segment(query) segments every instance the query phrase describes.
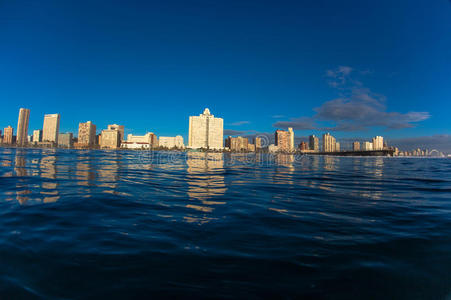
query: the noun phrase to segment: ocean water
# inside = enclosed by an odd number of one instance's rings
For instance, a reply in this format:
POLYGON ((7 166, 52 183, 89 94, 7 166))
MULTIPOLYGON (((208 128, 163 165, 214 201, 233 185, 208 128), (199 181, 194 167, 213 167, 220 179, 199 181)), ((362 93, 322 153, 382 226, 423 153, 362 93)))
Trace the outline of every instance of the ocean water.
POLYGON ((254 154, 232 154, 167 152, 93 151, 0 148, 0 299, 171 298, 222 298, 400 299, 451 299, 451 159, 305 156, 254 154))

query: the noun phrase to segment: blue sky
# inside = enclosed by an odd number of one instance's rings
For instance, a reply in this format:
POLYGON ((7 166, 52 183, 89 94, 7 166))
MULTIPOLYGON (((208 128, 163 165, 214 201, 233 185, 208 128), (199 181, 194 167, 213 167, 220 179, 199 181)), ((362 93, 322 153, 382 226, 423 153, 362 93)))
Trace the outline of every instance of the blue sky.
POLYGON ((188 115, 198 115, 208 106, 214 115, 224 118, 226 132, 242 133, 267 132, 293 124, 297 136, 318 135, 327 129, 339 138, 368 137, 378 134, 394 140, 428 137, 439 135, 451 140, 451 2, 446 0, 428 1, 353 1, 246 1, 0 1, 0 96, 1 102, 0 127, 16 126, 19 107, 31 108, 30 130, 41 128, 44 113, 61 113, 61 131, 77 132, 78 122, 92 120, 101 129, 112 123, 124 124, 128 133, 141 134, 151 130, 158 135, 188 135, 188 115))

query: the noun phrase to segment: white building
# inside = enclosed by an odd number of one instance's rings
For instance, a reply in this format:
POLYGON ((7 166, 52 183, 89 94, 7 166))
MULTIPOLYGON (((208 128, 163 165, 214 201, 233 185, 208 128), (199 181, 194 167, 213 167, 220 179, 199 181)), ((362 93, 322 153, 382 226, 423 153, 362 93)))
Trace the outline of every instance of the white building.
POLYGON ((128 134, 127 139, 127 141, 123 141, 121 144, 121 148, 130 149, 150 149, 157 146, 158 145, 157 138, 155 134, 151 132, 148 132, 147 134, 143 136, 139 136, 131 134, 128 134))
POLYGON ((373 146, 373 150, 383 150, 384 145, 383 138, 382 136, 377 136, 373 138, 372 141, 373 146))
POLYGON ((59 130, 60 120, 60 115, 58 114, 46 114, 44 117, 42 142, 52 142, 57 143, 58 141, 59 130))
POLYGON ((168 148, 168 149, 177 148, 181 149, 184 148, 184 144, 183 137, 179 135, 178 135, 174 137, 165 137, 161 136, 159 139, 159 147, 168 148))
POLYGON ((363 143, 363 150, 366 151, 372 151, 373 149, 373 144, 374 143, 370 142, 367 141, 363 143))
POLYGON ((223 118, 215 118, 210 112, 207 107, 202 114, 198 116, 190 116, 189 121, 189 136, 188 147, 197 149, 201 148, 210 149, 223 149, 223 118))

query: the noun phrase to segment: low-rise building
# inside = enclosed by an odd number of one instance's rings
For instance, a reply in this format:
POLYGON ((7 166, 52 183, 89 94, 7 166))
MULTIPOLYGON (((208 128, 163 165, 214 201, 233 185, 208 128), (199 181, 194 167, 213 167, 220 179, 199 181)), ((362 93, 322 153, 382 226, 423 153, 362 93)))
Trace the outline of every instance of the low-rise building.
POLYGON ((167 137, 161 136, 159 139, 158 146, 162 148, 172 149, 175 148, 182 149, 184 148, 184 144, 183 137, 179 135, 178 135, 174 137, 167 137))
POLYGON ((373 143, 368 141, 365 141, 363 144, 363 151, 372 151, 373 149, 373 143))
POLYGON ((360 151, 360 142, 356 141, 354 142, 353 143, 353 151, 360 151))
POLYGON ((117 149, 120 145, 120 132, 117 130, 107 129, 102 131, 100 139, 100 148, 105 149, 117 149))
POLYGON ((7 126, 9 127, 4 128, 4 132, 3 141, 4 144, 13 144, 14 140, 13 135, 14 130, 11 126, 7 126))
POLYGON ((65 148, 72 148, 73 146, 73 133, 59 133, 58 138, 58 147, 65 148))
POLYGON ((233 137, 229 136, 226 140, 225 142, 225 146, 229 148, 232 151, 248 151, 248 145, 249 143, 247 138, 244 138, 240 136, 238 137, 233 137))
POLYGON ((38 129, 39 130, 34 130, 33 133, 33 143, 37 143, 42 142, 42 130, 38 129))
POLYGON ((121 148, 130 149, 149 149, 156 148, 158 145, 158 140, 155 134, 151 132, 150 132, 142 136, 139 136, 131 134, 127 135, 127 140, 122 142, 121 144, 121 148))

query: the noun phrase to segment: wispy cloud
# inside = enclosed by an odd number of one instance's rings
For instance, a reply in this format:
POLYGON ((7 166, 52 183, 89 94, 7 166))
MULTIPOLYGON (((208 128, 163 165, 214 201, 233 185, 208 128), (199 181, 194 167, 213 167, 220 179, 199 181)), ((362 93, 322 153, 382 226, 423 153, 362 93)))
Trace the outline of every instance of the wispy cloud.
POLYGON ((273 115, 272 118, 278 119, 287 117, 284 115, 273 115))
POLYGON ((236 121, 238 122, 231 123, 228 125, 235 126, 240 126, 243 125, 252 123, 249 121, 236 121))
POLYGON ((382 127, 388 129, 398 129, 414 127, 417 123, 428 119, 431 115, 427 112, 419 112, 413 111, 404 113, 391 111, 387 110, 385 96, 373 92, 368 88, 364 87, 362 83, 351 76, 353 73, 364 74, 369 72, 357 72, 352 67, 341 66, 336 69, 327 71, 326 76, 331 79, 328 83, 338 90, 340 95, 338 98, 324 102, 321 106, 314 108, 315 115, 308 117, 300 117, 291 119, 288 121, 279 121, 273 124, 274 127, 281 128, 292 127, 298 130, 309 130, 346 131, 359 131, 366 130, 371 127, 382 127), (317 125, 321 122, 333 123, 335 125, 327 127, 317 125))

